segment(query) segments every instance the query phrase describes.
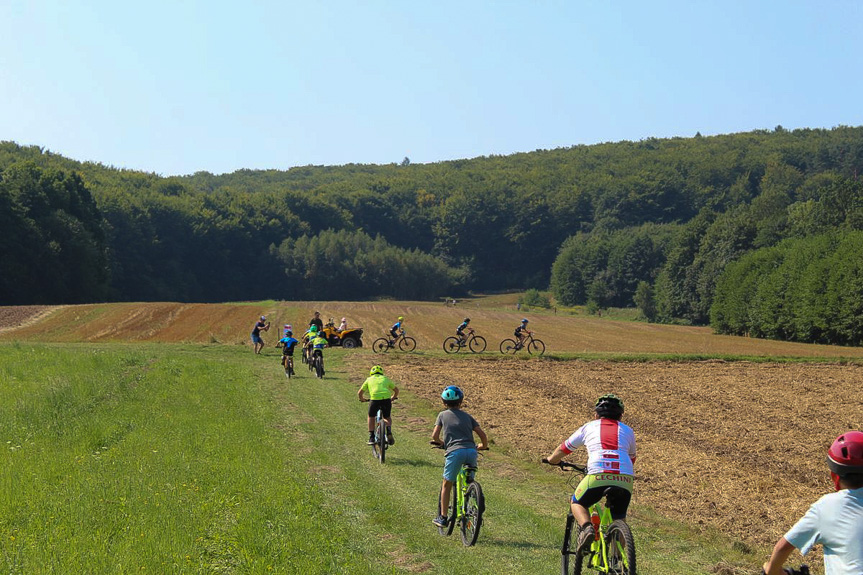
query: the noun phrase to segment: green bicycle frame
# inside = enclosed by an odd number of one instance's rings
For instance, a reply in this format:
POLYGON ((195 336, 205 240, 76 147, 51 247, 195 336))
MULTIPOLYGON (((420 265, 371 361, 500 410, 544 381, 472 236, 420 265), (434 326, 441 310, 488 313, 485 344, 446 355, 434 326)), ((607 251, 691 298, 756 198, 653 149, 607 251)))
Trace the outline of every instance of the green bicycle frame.
POLYGON ((589 567, 607 573, 609 570, 606 536, 608 526, 613 522, 609 508, 601 508, 597 503, 589 508, 591 515, 596 510, 600 516, 600 536, 591 545, 590 552, 591 550, 589 567))

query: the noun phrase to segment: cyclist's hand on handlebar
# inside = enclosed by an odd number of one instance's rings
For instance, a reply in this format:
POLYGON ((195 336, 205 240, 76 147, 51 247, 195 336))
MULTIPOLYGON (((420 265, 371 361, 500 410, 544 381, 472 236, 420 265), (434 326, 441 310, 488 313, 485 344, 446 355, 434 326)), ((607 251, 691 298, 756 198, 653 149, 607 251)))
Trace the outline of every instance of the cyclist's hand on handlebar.
POLYGON ((488 450, 489 450, 489 446, 484 444, 480 444, 477 446, 477 450, 481 451, 488 450))
POLYGON ((443 442, 440 441, 430 440, 429 444, 433 447, 438 448, 442 448, 443 446, 443 442))

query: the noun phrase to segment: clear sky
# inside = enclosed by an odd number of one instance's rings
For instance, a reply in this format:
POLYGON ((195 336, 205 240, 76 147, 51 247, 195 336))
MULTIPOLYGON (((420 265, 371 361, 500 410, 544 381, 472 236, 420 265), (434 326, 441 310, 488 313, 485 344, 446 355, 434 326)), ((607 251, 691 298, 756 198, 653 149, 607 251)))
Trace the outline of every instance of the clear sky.
POLYGON ((621 140, 728 133, 783 126, 789 129, 863 125, 863 2, 856 0, 665 0, 331 1, 107 0, 0 0, 0 140, 40 146, 73 159, 168 175, 316 165, 355 163, 430 162, 621 140))

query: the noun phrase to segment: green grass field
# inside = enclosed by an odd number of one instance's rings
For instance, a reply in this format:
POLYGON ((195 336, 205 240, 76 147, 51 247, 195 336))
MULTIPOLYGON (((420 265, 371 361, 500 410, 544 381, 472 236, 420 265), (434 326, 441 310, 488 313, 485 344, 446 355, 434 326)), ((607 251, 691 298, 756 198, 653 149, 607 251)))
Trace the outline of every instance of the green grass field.
MULTIPOLYGON (((442 455, 427 445, 437 407, 410 394, 410 382, 398 382, 406 390, 394 409, 397 444, 389 451, 387 465, 379 465, 366 445, 365 404, 357 403, 355 383, 349 383, 341 359, 346 350, 329 351, 327 380, 317 381, 296 359, 299 377, 288 383, 271 348, 267 356, 254 356, 247 346, 154 344, 138 345, 37 344, 0 344, 0 560, 2 573, 437 573, 559 573, 559 548, 569 491, 564 474, 531 461, 514 446, 495 442, 481 461, 478 475, 488 499, 485 521, 477 547, 465 548, 458 537, 442 538, 431 524, 442 468, 442 455)), ((638 505, 637 487, 629 521, 635 530, 640 572, 656 575, 755 572, 769 550, 751 550, 717 533, 696 532, 689 517, 675 524, 638 505)))

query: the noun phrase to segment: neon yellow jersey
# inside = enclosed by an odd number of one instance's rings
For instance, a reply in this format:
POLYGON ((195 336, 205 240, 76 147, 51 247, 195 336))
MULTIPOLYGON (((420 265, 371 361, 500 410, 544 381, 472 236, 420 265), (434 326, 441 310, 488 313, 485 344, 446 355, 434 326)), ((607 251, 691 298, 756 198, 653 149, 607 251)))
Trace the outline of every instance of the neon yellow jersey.
POLYGON ((368 394, 369 399, 374 400, 388 399, 392 397, 395 384, 387 376, 375 374, 369 377, 364 381, 361 389, 368 394))
POLYGON ((311 345, 316 349, 322 349, 328 345, 327 339, 319 334, 318 336, 311 340, 311 345))

